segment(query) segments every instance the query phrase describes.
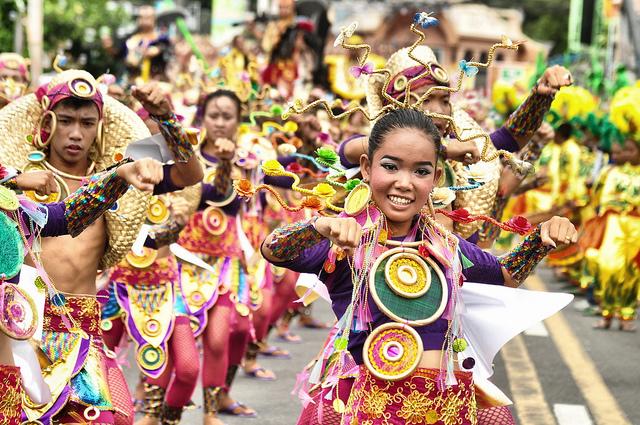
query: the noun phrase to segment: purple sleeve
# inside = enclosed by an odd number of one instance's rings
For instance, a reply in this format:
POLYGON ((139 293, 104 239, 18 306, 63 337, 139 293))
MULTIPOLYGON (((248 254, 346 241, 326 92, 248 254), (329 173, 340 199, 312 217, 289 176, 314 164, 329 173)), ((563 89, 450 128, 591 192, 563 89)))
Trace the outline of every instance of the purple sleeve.
POLYGON ((345 168, 351 168, 358 167, 360 164, 355 164, 350 162, 346 157, 344 153, 345 146, 350 142, 356 139, 366 137, 365 135, 357 134, 352 136, 341 142, 338 149, 338 153, 340 160, 341 165, 345 168))
MULTIPOLYGON (((283 188, 291 188, 294 180, 290 177, 286 176, 264 176, 263 182, 268 185, 283 188)), ((297 158, 293 156, 283 156, 277 158, 278 162, 286 168, 290 164, 296 162, 297 158)))
MULTIPOLYGON (((198 208, 200 211, 205 209, 209 206, 207 201, 220 202, 226 199, 230 195, 226 194, 221 194, 214 184, 204 183, 202 185, 202 191, 200 201, 198 208)), ((237 195, 234 200, 221 208, 227 215, 233 216, 237 215, 240 209, 242 200, 237 195)))
MULTIPOLYGON (((66 235, 68 234, 68 225, 65 212, 66 210, 65 202, 55 202, 57 203, 43 204, 37 207, 48 210, 48 218, 46 223, 41 232, 41 237, 52 237, 66 235)), ((22 211, 22 216, 25 221, 28 220, 28 216, 22 211)))
POLYGON ((173 164, 163 164, 163 179, 159 184, 155 185, 153 193, 155 195, 159 195, 183 189, 183 187, 176 185, 173 181, 171 177, 171 169, 173 166, 173 164))
POLYGON ((462 253, 473 265, 463 270, 463 274, 468 281, 480 283, 500 285, 504 285, 504 277, 502 273, 502 267, 495 256, 483 250, 477 246, 458 237, 460 249, 462 253))
POLYGON ((328 239, 323 239, 321 242, 303 251, 303 253, 294 259, 276 263, 272 263, 276 266, 286 268, 295 272, 302 273, 318 274, 320 272, 329 252, 330 244, 328 239))
POLYGON ((503 126, 489 135, 496 149, 501 150, 505 150, 512 153, 516 152, 520 150, 520 146, 511 133, 505 126, 503 126))

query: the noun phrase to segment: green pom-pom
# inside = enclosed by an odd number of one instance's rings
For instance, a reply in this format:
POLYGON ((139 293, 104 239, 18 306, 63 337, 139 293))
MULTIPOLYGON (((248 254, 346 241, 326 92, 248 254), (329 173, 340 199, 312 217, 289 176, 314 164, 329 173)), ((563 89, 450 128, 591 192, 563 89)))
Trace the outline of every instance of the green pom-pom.
POLYGON ((0 211, 0 278, 5 279, 9 279, 15 276, 19 273, 24 257, 24 248, 22 239, 15 223, 5 214, 0 211))
POLYGON ((334 347, 336 351, 342 351, 346 349, 348 345, 348 340, 345 338, 340 337, 342 338, 337 338, 334 343, 334 347))
POLYGON ((458 353, 462 352, 466 349, 468 344, 466 340, 462 338, 456 338, 453 342, 452 347, 454 352, 458 353))
POLYGON ((360 179, 349 179, 345 184, 345 188, 347 191, 351 191, 352 190, 361 183, 360 179))
POLYGON ((280 105, 273 105, 271 108, 271 112, 273 115, 278 116, 282 115, 282 114, 284 110, 282 106, 280 105))
POLYGON ((339 156, 336 152, 329 148, 321 147, 316 150, 316 155, 319 160, 331 166, 336 164, 339 160, 339 156))

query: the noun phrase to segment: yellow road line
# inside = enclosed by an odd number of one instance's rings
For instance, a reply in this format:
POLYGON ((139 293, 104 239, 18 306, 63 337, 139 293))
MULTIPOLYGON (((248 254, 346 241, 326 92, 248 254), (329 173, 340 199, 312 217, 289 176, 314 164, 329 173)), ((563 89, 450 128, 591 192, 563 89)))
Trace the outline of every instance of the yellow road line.
POLYGON ((501 351, 502 357, 504 361, 510 385, 512 398, 514 403, 517 416, 521 425, 557 425, 550 408, 545 399, 543 390, 534 365, 530 358, 522 336, 518 335, 504 346, 501 351))
MULTIPOLYGON (((609 390, 593 361, 588 355, 571 329, 562 313, 558 313, 545 321, 548 330, 564 362, 569 369, 576 383, 587 403, 597 425, 630 425, 630 422, 609 390)), ((546 286, 536 274, 527 279, 527 287, 532 290, 547 291, 546 286)))

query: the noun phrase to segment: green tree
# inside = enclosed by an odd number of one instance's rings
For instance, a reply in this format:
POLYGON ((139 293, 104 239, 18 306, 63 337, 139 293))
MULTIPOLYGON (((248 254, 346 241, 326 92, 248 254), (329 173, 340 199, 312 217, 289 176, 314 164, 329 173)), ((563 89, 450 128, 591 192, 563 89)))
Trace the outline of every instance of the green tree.
MULTIPOLYGON (((126 14, 116 1, 98 0, 44 0, 44 49, 46 54, 53 56, 58 53, 64 52, 68 56, 71 63, 77 63, 95 75, 103 73, 109 69, 113 61, 102 49, 100 39, 101 28, 105 27, 114 32, 118 27, 131 22, 132 18, 126 14)), ((13 32, 14 24, 10 16, 18 12, 14 0, 0 0, 0 51, 11 51, 13 47, 13 32)))
POLYGON ((567 36, 570 1, 546 0, 522 0, 518 1, 508 0, 479 0, 479 2, 493 7, 522 9, 524 16, 524 22, 523 29, 526 34, 535 40, 544 41, 550 41, 553 43, 551 55, 565 53, 567 46, 567 36))

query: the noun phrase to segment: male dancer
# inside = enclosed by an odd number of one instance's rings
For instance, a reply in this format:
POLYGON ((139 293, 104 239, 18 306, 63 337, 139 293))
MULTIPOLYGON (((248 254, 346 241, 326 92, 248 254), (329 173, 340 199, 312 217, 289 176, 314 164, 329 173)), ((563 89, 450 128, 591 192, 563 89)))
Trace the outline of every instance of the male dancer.
MULTIPOLYGON (((44 406, 24 403, 23 417, 44 423, 76 423, 84 420, 102 423, 129 424, 133 417, 131 399, 124 379, 114 360, 104 351, 100 328, 100 313, 96 285, 97 271, 111 265, 128 251, 144 218, 148 197, 137 191, 120 200, 110 217, 98 219, 75 239, 64 237, 42 239, 41 258, 45 269, 58 290, 66 294, 62 298, 46 304, 42 349, 43 358, 51 363, 43 368, 43 374, 52 391, 52 401, 44 406), (62 313, 71 318, 72 330, 59 317, 62 313)), ((15 143, 15 150, 20 152, 20 143, 32 143, 42 150, 29 153, 30 167, 39 164, 53 171, 58 192, 69 192, 79 187, 85 176, 92 173, 95 164, 101 168, 119 158, 122 140, 148 135, 148 131, 133 112, 112 99, 102 96, 93 77, 83 71, 64 71, 48 85, 38 90, 39 103, 44 109, 35 135, 31 138, 6 139, 10 143, 15 143)), ((134 95, 157 119, 170 136, 168 142, 176 160, 175 164, 155 168, 149 160, 141 165, 141 174, 150 176, 142 187, 157 194, 177 189, 198 182, 203 176, 197 160, 190 160, 192 150, 185 133, 175 134, 175 119, 165 98, 154 85, 133 91, 134 95)), ((0 112, 0 128, 7 123, 7 116, 19 121, 19 111, 34 111, 23 107, 36 99, 29 97, 0 112)))

